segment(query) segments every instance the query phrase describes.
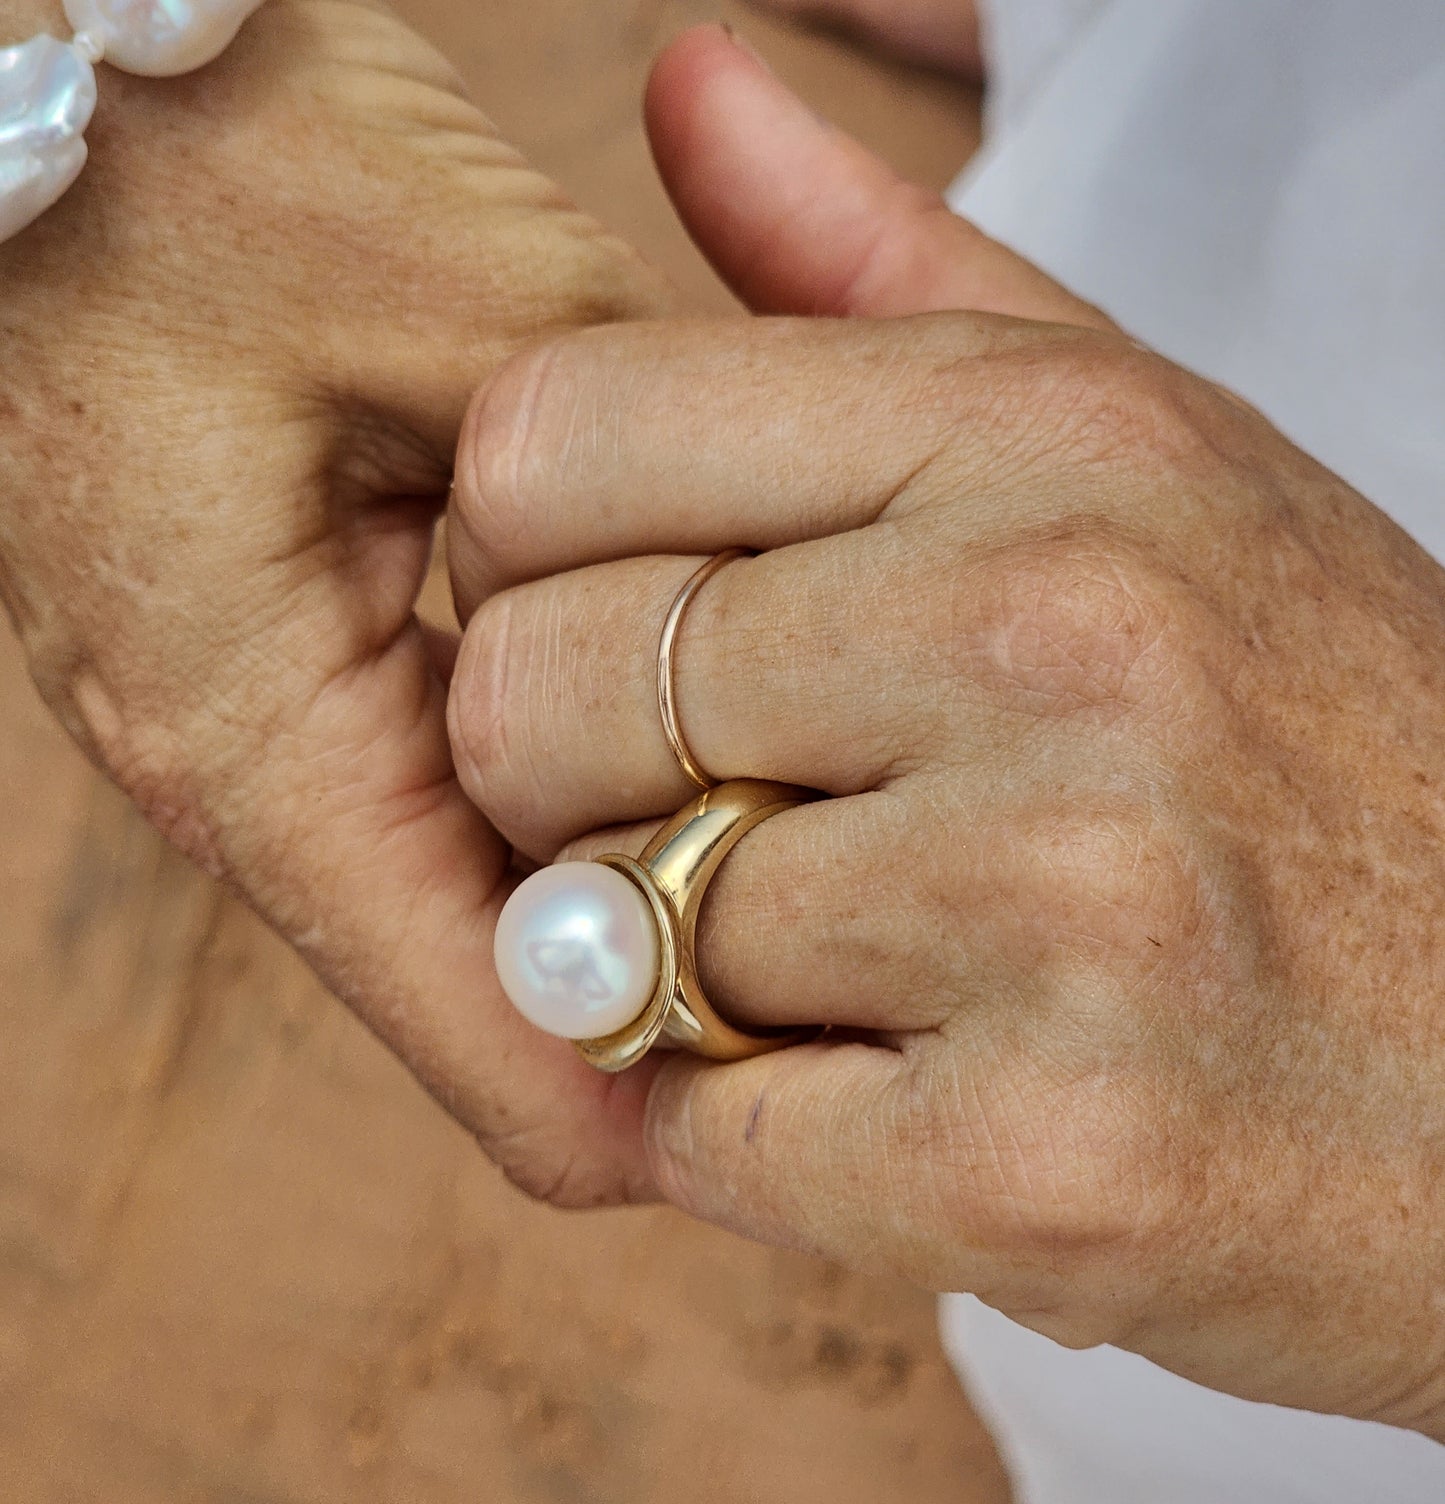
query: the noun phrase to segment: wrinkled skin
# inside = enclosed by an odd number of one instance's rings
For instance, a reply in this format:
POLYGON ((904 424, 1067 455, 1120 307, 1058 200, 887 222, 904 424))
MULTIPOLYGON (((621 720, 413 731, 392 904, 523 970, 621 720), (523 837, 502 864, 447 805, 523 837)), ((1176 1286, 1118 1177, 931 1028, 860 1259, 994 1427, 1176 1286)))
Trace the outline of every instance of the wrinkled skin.
POLYGON ((729 1068, 670 1064, 653 1087, 649 1135, 661 1185, 683 1207, 742 1231, 983 1298, 1066 1343, 1121 1342, 1204 1382, 1258 1398, 1438 1427, 1445 1354, 1440 1272, 1445 1251, 1445 787, 1445 577, 1376 511, 1239 404, 1114 336, 938 315, 926 323, 652 327, 581 336, 507 369, 479 404, 457 504, 492 567, 491 591, 473 614, 454 683, 453 732, 464 783, 502 831, 536 857, 638 847, 642 832, 577 838, 682 805, 689 792, 662 739, 648 681, 655 622, 699 558, 738 539, 768 553, 727 567, 694 603, 682 645, 679 697, 695 753, 715 775, 775 777, 840 796, 773 819, 738 846, 710 895, 700 947, 705 981, 730 1015, 760 1025, 822 1024, 883 1034, 873 1043, 825 1043, 729 1068), (619 386, 670 423, 630 430, 610 399, 619 386))
POLYGON ((722 870, 703 934, 707 982, 741 1019, 845 1022, 865 1032, 724 1071, 678 1063, 605 1082, 516 1022, 497 994, 487 951, 511 853, 454 783, 442 715, 451 650, 412 618, 467 388, 540 330, 656 312, 664 301, 645 272, 497 144, 433 54, 369 5, 272 0, 215 69, 156 86, 108 76, 87 177, 61 207, 0 254, 0 578, 44 694, 81 741, 178 844, 237 886, 287 934, 524 1186, 570 1204, 666 1192, 705 1217, 941 1286, 968 1286, 1064 1341, 1118 1340, 1221 1388, 1441 1431, 1440 926, 1441 573, 1366 504, 1230 398, 1137 351, 1098 318, 756 90, 715 120, 757 201, 722 214, 699 115, 720 42, 683 49, 651 101, 673 144, 662 165, 696 233, 758 306, 869 314, 968 304, 1054 326, 953 316, 909 324, 653 328, 546 349, 488 383, 464 449, 457 584, 472 625, 451 711, 458 758, 477 803, 531 854, 641 842, 596 826, 657 816, 687 797, 658 737, 649 686, 656 620, 696 553, 745 540, 776 552, 715 579, 689 619, 681 686, 689 731, 714 769, 800 778, 842 796, 754 831, 722 870), (670 422, 614 427, 619 397, 670 422))
MULTIPOLYGON (((641 1083, 603 1084, 558 1047, 523 1032, 491 979, 490 934, 511 854, 458 792, 443 720, 451 644, 422 630, 413 614, 468 392, 501 358, 538 332, 662 311, 657 279, 496 138, 442 59, 380 7, 353 0, 269 0, 218 63, 191 77, 147 83, 104 68, 89 168, 62 204, 0 252, 0 585, 44 697, 87 751, 181 849, 234 885, 282 931, 524 1185, 570 1203, 650 1193, 638 1145, 641 1083)), ((65 26, 57 5, 6 12, 16 37, 65 26)))
POLYGON ((704 982, 727 1014, 754 1025, 832 1025, 823 1041, 726 1068, 675 1059, 655 1079, 646 1127, 657 1180, 676 1204, 741 1232, 982 1298, 1063 1343, 1119 1342, 1201 1382, 1248 1397, 1387 1421, 1445 1439, 1445 628, 1445 573, 1371 505, 1235 398, 1121 337, 1102 315, 892 180, 715 37, 696 37, 663 66, 653 116, 679 118, 683 91, 758 155, 748 190, 771 234, 742 235, 724 174, 693 175, 673 191, 720 267, 760 305, 890 314, 967 297, 1001 312, 893 319, 636 326, 563 338, 509 363, 477 396, 458 459, 453 580, 467 628, 450 701, 453 744, 464 785, 502 832, 538 860, 632 850, 691 793, 663 740, 652 689, 657 622, 701 557, 740 543, 765 552, 722 569, 693 602, 679 644, 679 707, 694 753, 714 775, 782 778, 836 796, 770 819, 737 846, 708 895, 698 947, 704 982))

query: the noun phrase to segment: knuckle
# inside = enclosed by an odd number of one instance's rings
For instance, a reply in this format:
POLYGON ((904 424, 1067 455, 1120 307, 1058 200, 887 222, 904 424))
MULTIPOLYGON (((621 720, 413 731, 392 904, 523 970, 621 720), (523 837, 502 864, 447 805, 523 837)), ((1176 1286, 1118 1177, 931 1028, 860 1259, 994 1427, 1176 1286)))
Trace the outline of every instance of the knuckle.
POLYGON ((463 636, 448 700, 448 730, 455 766, 464 788, 475 802, 486 808, 513 754, 509 741, 514 729, 506 712, 512 647, 513 597, 505 593, 488 598, 476 611, 463 636))
POLYGON ((545 468, 556 447, 548 414, 558 406, 554 394, 564 386, 566 363, 560 341, 531 348, 507 361, 473 398, 465 418, 458 456, 455 499, 456 515, 479 555, 505 580, 525 564, 529 541, 537 525, 535 506, 545 492, 545 468))
POLYGON ((523 1158, 502 1158, 501 1169, 506 1179, 531 1200, 563 1210, 584 1210, 609 1203, 609 1199, 593 1184, 578 1155, 567 1155, 555 1159, 523 1158))
POLYGON ((1180 588, 1124 528, 1105 519, 1083 517, 1052 525, 1046 533, 1006 547, 967 584, 967 597, 954 600, 953 611, 967 619, 963 629, 947 635, 960 647, 962 661, 953 665, 1013 708, 1030 715, 1071 715, 1081 712, 1144 712, 1172 705, 1182 665, 1180 588))
POLYGON ((579 1145, 561 1142, 554 1130, 535 1126, 526 1128, 515 1127, 477 1135, 481 1148, 498 1166, 507 1180, 528 1198, 563 1210, 584 1210, 611 1203, 617 1199, 579 1145))
POLYGON ((537 648, 537 634, 520 626, 517 592, 504 592, 488 599, 476 612, 464 636, 448 701, 448 729, 456 771, 465 791, 503 833, 514 838, 521 834, 529 813, 545 807, 535 752, 541 706, 538 694, 524 690, 531 681, 528 661, 537 648))
POLYGON ((1114 468, 1150 456, 1177 461, 1207 445, 1190 399, 1190 378, 1163 358, 1124 338, 1108 337, 1076 342, 1054 358, 1049 371, 1049 407, 1053 414, 1060 456, 1087 468, 1114 468))

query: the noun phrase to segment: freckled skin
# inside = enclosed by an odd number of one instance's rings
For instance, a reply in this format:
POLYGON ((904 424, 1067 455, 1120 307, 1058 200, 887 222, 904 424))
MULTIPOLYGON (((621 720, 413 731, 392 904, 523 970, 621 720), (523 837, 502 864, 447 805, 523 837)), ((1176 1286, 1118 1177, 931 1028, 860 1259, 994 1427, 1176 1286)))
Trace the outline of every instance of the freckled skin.
MULTIPOLYGON (((245 894, 522 1183, 583 1204, 650 1194, 640 1137, 641 1086, 599 1083, 567 1050, 530 1036, 501 995, 491 966, 490 923, 510 887, 508 848, 465 801, 454 780, 445 727, 445 657, 414 616, 468 393, 493 365, 537 332, 662 310, 667 296, 641 264, 500 141, 439 56, 371 0, 267 0, 216 64, 195 75, 151 82, 106 69, 86 173, 58 206, 0 250, 0 589, 43 695, 78 741, 183 851, 245 894)), ((64 28, 58 4, 19 0, 5 14, 17 34, 64 28)))
MULTIPOLYGON (((487 558, 490 528, 516 548, 508 516, 546 514, 553 525, 478 615, 462 655, 486 659, 507 620, 500 704, 459 673, 452 730, 465 749, 470 729, 535 703, 532 665, 574 665, 554 674, 545 713, 515 720, 504 758, 479 753, 481 804, 542 855, 558 834, 636 819, 666 805, 680 776, 657 730, 646 674, 652 602, 666 602, 696 555, 714 545, 716 497, 728 496, 730 533, 773 545, 758 559, 732 563, 694 601, 680 658, 679 700, 708 766, 813 784, 838 797, 770 821, 744 840, 716 876, 699 927, 705 986, 740 1021, 830 1025, 821 1042, 723 1071, 670 1063, 659 1075, 648 1114, 655 1163, 667 1193, 685 1207, 752 1235, 969 1291, 1064 1343, 1118 1342, 1216 1388, 1286 1404, 1372 1417, 1445 1438, 1445 572, 1353 490, 1295 449, 1244 404, 1107 331, 955 314, 902 321, 636 327, 580 335, 503 368, 481 400, 524 452, 491 455, 484 506, 464 486, 454 516, 487 558), (668 427, 624 432, 604 394, 620 382, 668 427), (567 510, 613 506, 601 545, 568 542, 567 510), (689 409, 703 370, 713 372, 706 413, 689 409), (647 556, 608 562, 635 532, 647 556), (667 497, 673 518, 629 498, 667 497)), ((617 848, 616 833, 564 839, 568 856, 617 848)))

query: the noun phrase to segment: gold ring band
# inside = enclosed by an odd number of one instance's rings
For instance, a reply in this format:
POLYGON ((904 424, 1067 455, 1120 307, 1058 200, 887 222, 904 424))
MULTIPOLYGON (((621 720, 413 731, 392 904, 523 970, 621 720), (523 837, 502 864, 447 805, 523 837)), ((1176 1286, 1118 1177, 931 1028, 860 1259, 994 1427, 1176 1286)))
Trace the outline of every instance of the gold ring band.
POLYGON ((721 1017, 706 997, 698 977, 695 954, 697 921, 707 886, 731 850, 746 834, 769 817, 822 797, 813 790, 763 780, 741 779, 714 786, 685 807, 656 834, 637 860, 623 855, 605 855, 598 860, 632 880, 646 898, 657 922, 660 946, 659 980, 647 1006, 633 1023, 604 1038, 575 1041, 577 1050, 592 1066, 607 1072, 621 1071, 641 1060, 660 1039, 714 1061, 738 1061, 811 1038, 812 1031, 791 1030, 754 1033, 736 1028, 721 1017))
POLYGON ((740 558, 751 556, 751 551, 743 548, 733 548, 717 554, 698 569, 681 588, 668 611, 659 639, 657 663, 657 697, 664 735, 675 758, 688 779, 704 791, 717 786, 717 781, 704 771, 693 755, 682 732, 677 709, 675 657, 677 635, 688 608, 704 584, 724 566, 740 558))

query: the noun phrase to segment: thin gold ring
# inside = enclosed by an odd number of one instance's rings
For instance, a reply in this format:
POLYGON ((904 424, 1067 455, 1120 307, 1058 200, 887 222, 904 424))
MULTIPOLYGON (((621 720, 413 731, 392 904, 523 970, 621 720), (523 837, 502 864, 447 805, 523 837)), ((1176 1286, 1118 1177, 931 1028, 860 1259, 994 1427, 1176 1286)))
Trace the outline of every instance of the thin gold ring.
POLYGON ((681 588, 669 609, 660 634, 657 659, 657 696, 663 731, 671 751, 686 777, 700 789, 707 790, 717 786, 719 782, 706 773, 692 753, 681 728, 677 706, 676 683, 676 641, 683 618, 696 595, 712 576, 726 565, 740 558, 752 556, 752 551, 744 548, 733 548, 717 554, 700 567, 681 588))
POLYGON ((727 1022, 709 1002, 699 980, 696 961, 696 925, 708 884, 732 849, 750 831, 769 817, 822 797, 815 791, 777 782, 743 779, 716 785, 679 811, 650 841, 638 859, 613 853, 597 859, 630 879, 646 898, 658 927, 660 964, 657 983, 649 1002, 637 1019, 609 1036, 574 1042, 581 1056, 599 1070, 615 1073, 639 1062, 660 1039, 713 1061, 736 1061, 776 1050, 812 1037, 814 1030, 747 1032, 727 1022))

